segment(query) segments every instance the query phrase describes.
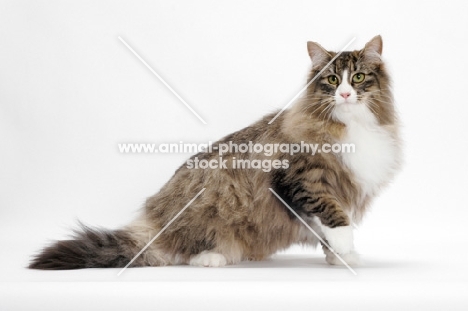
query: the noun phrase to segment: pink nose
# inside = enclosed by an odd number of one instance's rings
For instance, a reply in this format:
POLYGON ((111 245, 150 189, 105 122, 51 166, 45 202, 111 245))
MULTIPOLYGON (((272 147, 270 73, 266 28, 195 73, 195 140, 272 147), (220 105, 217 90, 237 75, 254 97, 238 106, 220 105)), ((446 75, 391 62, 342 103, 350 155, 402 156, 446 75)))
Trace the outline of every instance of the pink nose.
POLYGON ((340 97, 341 96, 345 99, 346 99, 352 94, 348 92, 345 93, 340 93, 340 97))

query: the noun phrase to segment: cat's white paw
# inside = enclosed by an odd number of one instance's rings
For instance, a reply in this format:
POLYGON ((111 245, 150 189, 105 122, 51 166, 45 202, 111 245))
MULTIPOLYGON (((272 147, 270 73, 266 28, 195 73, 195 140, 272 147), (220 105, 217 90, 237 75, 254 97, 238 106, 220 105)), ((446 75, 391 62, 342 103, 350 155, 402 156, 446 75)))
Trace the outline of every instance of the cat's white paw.
POLYGON ((203 252, 201 253, 196 255, 191 258, 189 263, 194 266, 213 267, 221 267, 226 265, 227 261, 224 255, 218 253, 208 252, 203 252))
POLYGON ((343 226, 332 228, 322 225, 321 229, 328 243, 336 253, 341 254, 346 254, 350 253, 353 248, 353 230, 352 226, 343 226))
MULTIPOLYGON (((361 258, 360 258, 359 254, 353 251, 349 252, 351 253, 339 255, 347 265, 352 266, 357 266, 362 264, 361 258)), ((331 265, 340 265, 344 266, 345 265, 337 256, 330 252, 326 252, 326 262, 331 265)))

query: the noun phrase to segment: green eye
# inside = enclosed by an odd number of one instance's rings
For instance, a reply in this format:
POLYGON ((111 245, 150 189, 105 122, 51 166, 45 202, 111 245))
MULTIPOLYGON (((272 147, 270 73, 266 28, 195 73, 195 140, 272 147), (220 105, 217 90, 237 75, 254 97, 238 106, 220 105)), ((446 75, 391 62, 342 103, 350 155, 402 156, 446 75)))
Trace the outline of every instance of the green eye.
POLYGON ((359 83, 363 82, 365 78, 365 74, 363 73, 358 73, 353 76, 352 81, 355 83, 359 83))
POLYGON ((333 85, 334 85, 338 84, 338 80, 337 76, 333 75, 328 77, 328 82, 333 85))

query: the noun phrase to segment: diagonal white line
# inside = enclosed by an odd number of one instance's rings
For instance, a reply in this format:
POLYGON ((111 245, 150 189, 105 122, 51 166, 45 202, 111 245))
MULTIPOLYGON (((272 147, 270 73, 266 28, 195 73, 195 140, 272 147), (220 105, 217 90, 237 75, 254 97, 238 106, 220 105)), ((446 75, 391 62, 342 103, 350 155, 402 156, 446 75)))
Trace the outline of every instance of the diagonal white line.
POLYGON ((120 271, 116 276, 120 276, 130 265, 134 260, 138 257, 156 240, 172 223, 174 221, 195 201, 197 197, 201 195, 205 190, 207 188, 203 188, 202 190, 195 195, 195 197, 190 200, 183 209, 178 212, 164 227, 160 230, 140 252, 136 254, 130 262, 122 269, 120 271))
POLYGON ((153 73, 170 91, 188 108, 203 124, 207 124, 203 118, 187 103, 184 99, 175 92, 169 84, 167 84, 165 80, 151 68, 145 60, 132 49, 124 39, 119 36, 118 38, 135 56, 153 73))
POLYGON ((268 122, 268 124, 270 124, 274 122, 277 117, 281 114, 299 97, 308 87, 311 84, 332 64, 334 60, 340 56, 343 52, 356 38, 357 37, 353 37, 336 55, 332 58, 330 62, 327 63, 324 68, 307 83, 290 101, 284 106, 282 110, 277 113, 273 119, 268 122))
POLYGON ((319 240, 322 243, 343 263, 354 275, 358 275, 357 274, 354 269, 351 268, 342 258, 342 257, 337 254, 329 245, 329 244, 324 241, 307 223, 278 195, 272 188, 268 188, 286 207, 304 224, 319 240))

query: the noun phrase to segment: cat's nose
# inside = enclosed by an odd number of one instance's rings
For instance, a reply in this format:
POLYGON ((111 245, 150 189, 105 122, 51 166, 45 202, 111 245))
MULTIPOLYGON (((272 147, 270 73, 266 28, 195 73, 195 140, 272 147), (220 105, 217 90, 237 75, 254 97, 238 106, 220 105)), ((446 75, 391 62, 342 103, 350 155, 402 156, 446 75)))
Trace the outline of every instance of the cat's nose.
POLYGON ((349 92, 345 92, 347 93, 340 93, 340 97, 341 96, 345 99, 346 99, 352 94, 349 92))

